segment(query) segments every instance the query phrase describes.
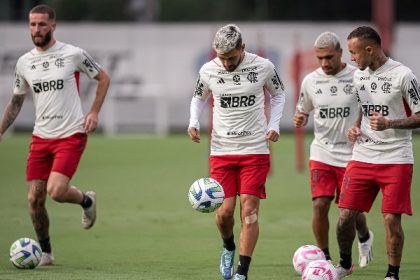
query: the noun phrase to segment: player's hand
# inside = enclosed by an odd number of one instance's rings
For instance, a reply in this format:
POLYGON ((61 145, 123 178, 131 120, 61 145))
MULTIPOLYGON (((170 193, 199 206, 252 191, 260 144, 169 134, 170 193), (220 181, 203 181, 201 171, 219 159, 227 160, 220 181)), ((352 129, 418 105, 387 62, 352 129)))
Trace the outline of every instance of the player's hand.
POLYGON ((94 132, 96 130, 98 123, 98 113, 94 112, 89 112, 85 118, 84 127, 86 133, 94 132))
POLYGON ((191 140, 197 143, 200 143, 200 139, 201 141, 199 130, 198 132, 197 128, 191 127, 189 127, 187 131, 188 134, 191 140))
POLYGON ((382 131, 388 128, 389 128, 389 120, 384 117, 379 113, 378 112, 374 112, 372 116, 370 118, 370 125, 372 130, 378 131, 382 131))
POLYGON ((358 137, 361 135, 360 128, 356 126, 353 126, 347 130, 347 136, 349 140, 353 143, 355 143, 358 137))
POLYGON ((296 112, 296 114, 294 116, 294 126, 297 128, 302 127, 306 125, 308 121, 308 115, 300 112, 296 112))
POLYGON ((275 132, 274 130, 270 130, 267 134, 266 139, 267 139, 273 142, 277 142, 280 136, 279 133, 275 132))

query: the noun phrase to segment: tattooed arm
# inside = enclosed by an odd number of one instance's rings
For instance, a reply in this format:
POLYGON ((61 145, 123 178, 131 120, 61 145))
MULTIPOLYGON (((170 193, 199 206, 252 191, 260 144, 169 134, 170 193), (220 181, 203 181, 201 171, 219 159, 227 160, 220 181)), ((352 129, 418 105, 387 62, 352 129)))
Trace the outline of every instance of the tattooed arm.
POLYGON ((370 118, 371 128, 374 130, 381 131, 383 130, 392 128, 393 129, 413 129, 420 128, 420 112, 418 112, 405 119, 400 119, 390 120, 382 116, 378 113, 374 113, 372 117, 370 118))
POLYGON ((15 94, 14 94, 9 104, 6 106, 4 114, 0 124, 0 142, 2 136, 10 126, 15 120, 17 117, 22 107, 24 101, 25 95, 15 94))

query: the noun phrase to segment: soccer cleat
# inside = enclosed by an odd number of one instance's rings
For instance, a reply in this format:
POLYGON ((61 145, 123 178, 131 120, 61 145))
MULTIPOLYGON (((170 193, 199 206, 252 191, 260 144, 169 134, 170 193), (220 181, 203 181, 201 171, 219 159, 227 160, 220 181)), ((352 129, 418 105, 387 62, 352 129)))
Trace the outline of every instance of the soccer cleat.
POLYGON ((49 266, 54 265, 54 257, 52 253, 47 253, 43 252, 41 258, 39 265, 40 266, 49 266))
POLYGON ((337 272, 338 279, 341 279, 351 274, 353 270, 353 265, 348 269, 343 268, 341 265, 338 265, 334 268, 336 268, 336 272, 337 272))
POLYGON ((83 208, 82 219, 82 227, 85 229, 90 229, 94 224, 96 220, 96 193, 92 191, 87 191, 89 192, 84 193, 92 199, 92 204, 91 206, 87 208, 83 208))
POLYGON ((234 280, 247 280, 247 277, 243 275, 241 275, 237 273, 234 275, 234 280))
POLYGON ((362 267, 366 267, 373 259, 373 241, 374 237, 373 232, 369 230, 369 238, 366 242, 362 243, 358 242, 359 258, 359 266, 362 267))
POLYGON ((233 270, 234 260, 235 250, 231 251, 230 251, 225 248, 223 248, 223 249, 220 262, 220 271, 224 279, 231 279, 233 275, 234 269, 233 270))

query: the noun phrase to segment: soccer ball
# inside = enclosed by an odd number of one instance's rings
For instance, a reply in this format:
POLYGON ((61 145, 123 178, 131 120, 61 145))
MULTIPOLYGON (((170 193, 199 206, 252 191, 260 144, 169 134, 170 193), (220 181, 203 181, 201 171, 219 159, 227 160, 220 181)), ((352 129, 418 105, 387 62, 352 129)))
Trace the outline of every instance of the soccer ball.
POLYGON ((296 250, 293 257, 293 265, 295 270, 298 274, 302 274, 307 265, 311 262, 317 260, 326 260, 325 255, 321 249, 316 246, 312 245, 303 245, 296 250))
POLYGON ((337 280, 339 279, 335 268, 329 261, 325 260, 317 260, 309 263, 306 267, 302 275, 302 280, 337 280))
POLYGON ((10 252, 9 254, 10 260, 15 267, 23 269, 34 269, 39 263, 41 259, 42 252, 39 244, 35 240, 28 238, 20 238, 13 243, 10 248, 10 252))
POLYGON ((194 209, 200 212, 209 213, 214 211, 221 206, 224 199, 224 192, 222 187, 215 179, 204 177, 206 178, 201 178, 195 181, 191 186, 188 193, 188 197, 189 201, 194 209))

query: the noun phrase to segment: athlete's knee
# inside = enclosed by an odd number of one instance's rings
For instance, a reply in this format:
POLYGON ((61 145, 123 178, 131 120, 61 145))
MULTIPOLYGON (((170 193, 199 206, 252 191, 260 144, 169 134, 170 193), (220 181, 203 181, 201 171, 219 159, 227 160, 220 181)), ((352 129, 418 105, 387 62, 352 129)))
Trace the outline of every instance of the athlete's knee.
POLYGON ((221 208, 219 208, 216 215, 217 215, 217 219, 223 221, 229 220, 233 218, 234 216, 234 209, 229 208, 225 207, 221 208))
POLYGON ((340 208, 339 218, 337 226, 337 229, 347 228, 350 226, 356 227, 355 226, 355 219, 358 212, 354 210, 342 208, 340 208))
POLYGON ((36 208, 43 207, 45 204, 47 192, 46 189, 46 185, 45 181, 37 180, 32 181, 28 182, 28 187, 29 189, 27 199, 28 199, 29 207, 32 208, 36 208))
POLYGON ((54 201, 59 202, 64 202, 66 201, 65 197, 67 189, 67 188, 62 187, 57 185, 49 185, 47 189, 48 194, 54 201))
POLYGON ((254 209, 243 209, 242 214, 243 219, 243 223, 246 225, 250 225, 254 224, 258 222, 258 212, 256 208, 252 208, 254 209))

